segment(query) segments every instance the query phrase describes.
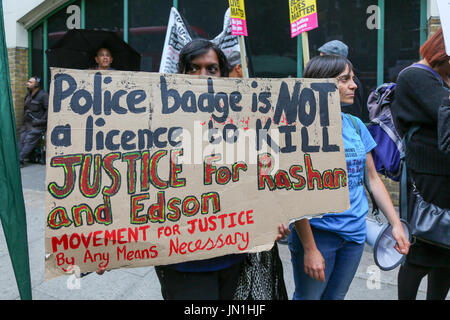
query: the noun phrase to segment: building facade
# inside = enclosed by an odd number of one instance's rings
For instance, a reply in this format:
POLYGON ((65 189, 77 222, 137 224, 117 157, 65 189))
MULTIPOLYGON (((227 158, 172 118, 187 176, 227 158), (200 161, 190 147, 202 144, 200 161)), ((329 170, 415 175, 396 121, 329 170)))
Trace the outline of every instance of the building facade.
MULTIPOLYGON (((11 0, 2 0, 3 5, 13 98, 17 128, 20 124, 23 111, 23 101, 26 91, 25 83, 31 75, 41 77, 44 89, 49 90, 50 74, 45 53, 67 30, 77 28, 113 30, 141 54, 141 71, 158 72, 171 6, 176 7, 195 31, 204 38, 212 39, 222 31, 223 17, 228 5, 228 0, 11 0)), ((349 58, 354 65, 363 84, 363 90, 366 96, 381 83, 395 80, 399 70, 419 59, 419 48, 429 34, 437 30, 440 24, 436 0, 317 0, 319 28, 308 32, 310 57, 318 54, 317 49, 325 42, 335 39, 341 40, 349 46, 349 58)), ((300 77, 303 69, 302 46, 301 37, 291 38, 290 33, 288 0, 245 0, 248 32, 246 39, 246 48, 249 60, 249 72, 251 77, 300 77)))

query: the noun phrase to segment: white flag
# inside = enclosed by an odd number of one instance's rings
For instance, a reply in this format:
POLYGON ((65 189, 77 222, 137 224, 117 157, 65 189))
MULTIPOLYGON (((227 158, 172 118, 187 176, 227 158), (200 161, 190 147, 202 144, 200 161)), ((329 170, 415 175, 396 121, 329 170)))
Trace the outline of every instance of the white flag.
POLYGON ((231 51, 240 51, 239 44, 238 36, 232 35, 231 32, 231 26, 230 9, 228 8, 224 16, 223 31, 211 41, 218 46, 225 54, 227 57, 231 51))
POLYGON ((188 43, 192 40, 192 38, 188 31, 188 30, 176 8, 172 7, 171 10, 166 35, 161 61, 159 72, 162 73, 177 73, 177 66, 179 59, 179 54, 182 48, 188 43))
MULTIPOLYGON (((170 13, 170 14, 161 61, 159 72, 162 73, 177 73, 177 66, 179 59, 179 53, 184 46, 192 40, 192 36, 189 32, 187 27, 178 11, 173 6, 170 13)), ((223 31, 212 40, 211 41, 219 47, 227 57, 231 51, 240 51, 238 36, 231 35, 231 24, 230 11, 229 7, 224 16, 223 31)))

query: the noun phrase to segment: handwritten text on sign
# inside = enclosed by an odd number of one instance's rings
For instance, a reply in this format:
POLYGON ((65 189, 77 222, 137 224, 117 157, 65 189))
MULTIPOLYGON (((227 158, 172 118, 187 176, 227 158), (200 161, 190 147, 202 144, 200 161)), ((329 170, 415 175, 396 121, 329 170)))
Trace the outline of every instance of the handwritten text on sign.
POLYGON ((306 32, 314 29, 318 27, 318 22, 316 0, 289 0, 290 21, 291 25, 291 38, 295 37, 303 32, 306 32))
POLYGON ((98 270, 99 266, 113 268, 168 264, 209 258, 232 253, 266 250, 273 245, 278 225, 303 216, 343 211, 349 207, 346 166, 342 141, 339 99, 335 80, 316 79, 229 79, 137 72, 52 69, 47 143, 46 250, 46 275, 48 279, 63 274, 77 266, 82 272, 98 270))
POLYGON ((232 35, 243 36, 248 36, 246 21, 245 9, 244 0, 229 0, 230 13, 231 21, 231 29, 232 35))

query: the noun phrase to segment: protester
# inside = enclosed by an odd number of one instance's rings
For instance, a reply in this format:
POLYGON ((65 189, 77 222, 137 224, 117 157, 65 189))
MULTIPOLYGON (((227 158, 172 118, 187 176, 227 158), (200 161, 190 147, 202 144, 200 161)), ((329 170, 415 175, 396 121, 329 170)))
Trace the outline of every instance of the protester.
MULTIPOLYGON (((205 260, 193 261, 165 266, 156 266, 155 269, 160 282, 162 295, 165 300, 204 299, 232 299, 241 268, 241 264, 246 255, 243 254, 234 254, 205 260)), ((227 61, 223 52, 210 42, 206 40, 202 40, 198 39, 190 42, 181 50, 179 59, 178 70, 179 73, 194 75, 205 75, 219 77, 224 76, 228 76, 227 61)))
MULTIPOLYGON (((279 254, 277 243, 275 243, 271 250, 260 253, 251 253, 247 255, 246 260, 243 265, 234 297, 235 300, 287 300, 288 297, 284 280, 283 269, 282 263, 279 254)), ((227 56, 229 67, 229 78, 243 78, 241 59, 241 55, 239 51, 231 51, 227 56)), ((280 234, 289 234, 289 229, 281 225, 280 234)), ((286 237, 279 236, 276 242, 282 243, 287 244, 286 237)))
POLYGON ((100 70, 115 70, 111 67, 112 61, 113 63, 113 58, 110 50, 107 48, 102 47, 97 50, 95 58, 95 61, 97 65, 95 69, 100 70))
MULTIPOLYGON (((162 266, 156 266, 155 269, 160 282, 162 295, 165 300, 229 300, 233 299, 236 288, 246 254, 232 254, 209 259, 186 262, 162 266)), ((227 59, 223 52, 210 41, 202 39, 195 39, 189 43, 181 50, 178 65, 178 72, 183 74, 222 77, 227 77, 229 73, 227 59)), ((277 241, 289 233, 289 230, 283 225, 278 225, 278 234, 275 241, 277 241)), ((103 274, 106 269, 98 269, 97 274, 103 274)))
MULTIPOLYGON (((443 100, 449 96, 450 56, 446 55, 442 27, 420 47, 420 54, 424 58, 417 63, 430 69, 426 70, 422 68, 411 67, 401 72, 398 78, 396 91, 392 111, 394 120, 401 135, 406 135, 412 127, 419 127, 418 131, 413 135, 406 147, 406 164, 408 171, 408 215, 409 219, 414 206, 413 183, 425 201, 444 209, 450 209, 450 154, 444 152, 438 148, 438 112, 443 100)), ((428 275, 427 299, 445 299, 450 287, 450 249, 441 247, 416 239, 398 274, 398 297, 402 300, 412 300, 416 298, 418 287, 423 277, 428 275)))
MULTIPOLYGON (((342 133, 346 156, 350 202, 351 208, 343 212, 324 214, 321 218, 301 219, 291 224, 292 231, 289 237, 289 244, 295 284, 293 299, 316 300, 320 299, 327 300, 344 299, 360 262, 366 237, 366 217, 369 207, 363 184, 366 166, 368 178, 374 198, 379 207, 388 219, 392 227, 392 232, 396 242, 395 247, 397 251, 403 254, 407 254, 409 247, 409 243, 385 186, 379 177, 374 166, 371 151, 376 145, 370 134, 360 119, 353 117, 359 128, 359 134, 348 114, 342 113, 342 133)), ((316 56, 310 60, 305 69, 303 78, 337 78, 341 104, 353 104, 356 87, 352 64, 345 57, 334 55, 316 56)))
MULTIPOLYGON (((364 122, 369 122, 369 116, 365 98, 364 97, 363 87, 358 77, 355 74, 354 81, 357 86, 353 103, 349 104, 345 103, 341 105, 342 112, 348 113, 355 116, 359 118, 364 122)), ((348 58, 348 46, 344 43, 338 40, 333 40, 328 42, 321 46, 318 50, 321 55, 336 55, 348 58)))
POLYGON ((48 107, 48 95, 41 87, 41 81, 39 77, 33 76, 27 81, 27 93, 24 99, 24 109, 23 122, 19 132, 20 133, 20 137, 18 145, 19 151, 19 158, 21 167, 24 165, 25 161, 33 150, 38 144, 40 142, 46 131, 48 107))
POLYGON ((242 78, 243 74, 241 62, 241 55, 239 51, 233 51, 226 57, 228 58, 229 66, 230 70, 229 75, 230 78, 242 78))

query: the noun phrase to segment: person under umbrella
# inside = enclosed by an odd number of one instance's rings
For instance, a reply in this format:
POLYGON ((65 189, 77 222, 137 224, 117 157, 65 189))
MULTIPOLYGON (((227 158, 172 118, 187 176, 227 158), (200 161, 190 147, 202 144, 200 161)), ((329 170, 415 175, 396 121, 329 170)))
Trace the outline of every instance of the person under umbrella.
POLYGON ((53 67, 75 69, 97 69, 99 64, 96 60, 109 60, 109 66, 106 70, 110 68, 116 70, 139 71, 141 56, 138 52, 127 43, 116 33, 111 31, 82 29, 84 30, 73 29, 69 31, 50 48, 46 51, 49 67, 53 67), (102 50, 100 49, 108 49, 110 57, 99 56, 102 50))
POLYGON ((113 61, 113 58, 110 50, 107 48, 103 47, 96 51, 95 61, 97 65, 95 69, 98 70, 114 70, 116 69, 110 67, 113 61))

